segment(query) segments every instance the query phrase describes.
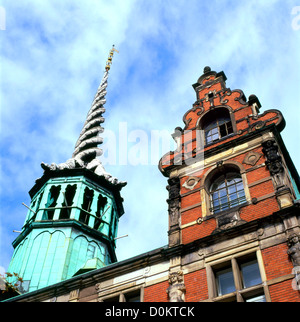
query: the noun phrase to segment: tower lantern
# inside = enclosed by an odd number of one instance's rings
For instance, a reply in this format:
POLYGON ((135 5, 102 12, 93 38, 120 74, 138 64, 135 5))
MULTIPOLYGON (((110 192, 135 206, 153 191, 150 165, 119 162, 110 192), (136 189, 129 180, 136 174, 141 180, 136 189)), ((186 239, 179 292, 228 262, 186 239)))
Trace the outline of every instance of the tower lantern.
POLYGON ((119 219, 124 213, 120 192, 127 182, 121 182, 107 173, 98 157, 103 151, 97 146, 104 141, 99 135, 105 130, 101 125, 104 121, 103 117, 108 75, 113 55, 116 50, 113 46, 108 59, 103 78, 97 91, 83 127, 75 146, 72 158, 61 164, 40 164, 44 170, 43 176, 37 180, 30 192, 31 201, 22 231, 13 243, 14 253, 8 271, 16 273, 23 279, 23 291, 33 291, 67 279, 90 270, 100 268, 117 261, 115 250, 119 219))

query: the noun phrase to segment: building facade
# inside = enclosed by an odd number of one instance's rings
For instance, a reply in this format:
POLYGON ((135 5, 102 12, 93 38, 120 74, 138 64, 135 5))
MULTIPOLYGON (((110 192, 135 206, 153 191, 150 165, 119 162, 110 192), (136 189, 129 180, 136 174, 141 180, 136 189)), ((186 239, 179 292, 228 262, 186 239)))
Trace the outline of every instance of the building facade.
MULTIPOLYGON (((193 86, 196 93, 196 101, 183 117, 184 128, 176 127, 173 137, 177 144, 177 149, 164 155, 159 162, 159 169, 166 178, 169 197, 167 201, 169 221, 168 245, 121 262, 113 262, 113 246, 114 234, 101 231, 104 252, 109 255, 107 259, 100 259, 105 265, 84 269, 85 261, 93 258, 88 258, 88 245, 83 251, 81 266, 76 268, 73 275, 11 299, 11 301, 104 302, 300 302, 298 279, 300 272, 300 242, 299 201, 300 179, 280 134, 286 124, 279 110, 270 110, 260 113, 261 105, 257 97, 252 94, 247 100, 242 90, 232 90, 226 86, 225 73, 212 71, 209 67, 205 67, 203 74, 193 86)), ((97 201, 88 222, 80 219, 79 211, 84 208, 82 204, 72 208, 78 215, 73 214, 65 220, 72 218, 74 226, 80 224, 87 235, 95 235, 95 223, 97 219, 97 201)), ((120 188, 113 188, 112 197, 106 196, 107 200, 113 200, 118 218, 122 214, 120 188)), ((64 189, 71 186, 68 180, 74 179, 73 172, 84 171, 87 177, 91 170, 74 168, 63 170, 64 189)), ((103 196, 105 184, 94 177, 95 194, 103 196)), ((36 226, 48 224, 42 214, 34 220, 36 226)), ((60 218, 62 209, 57 209, 51 220, 60 218)), ((43 176, 52 175, 57 172, 48 171, 43 176)), ((42 178, 52 188, 54 183, 42 178)))

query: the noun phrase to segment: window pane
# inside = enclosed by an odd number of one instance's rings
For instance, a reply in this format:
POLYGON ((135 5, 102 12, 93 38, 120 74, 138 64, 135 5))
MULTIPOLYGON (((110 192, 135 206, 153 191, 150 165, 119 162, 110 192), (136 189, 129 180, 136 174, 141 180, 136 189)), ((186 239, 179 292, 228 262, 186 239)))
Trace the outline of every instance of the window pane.
POLYGON ((218 134, 213 134, 212 139, 212 141, 215 141, 219 139, 219 134, 217 133, 218 134))
POLYGON ((231 122, 228 122, 227 125, 227 130, 228 134, 234 133, 233 132, 233 130, 231 122))
POLYGON ((243 184, 244 183, 240 182, 238 183, 237 183, 236 187, 237 191, 244 190, 243 184))
POLYGON ((219 296, 222 295, 230 293, 235 291, 235 287, 234 282, 233 273, 231 269, 232 268, 228 268, 220 271, 216 273, 216 279, 217 283, 218 293, 219 296))
POLYGON ((138 295, 130 297, 126 296, 126 301, 129 302, 140 302, 140 295, 138 295))
POLYGON ((254 260, 252 261, 247 263, 241 264, 241 269, 243 280, 244 288, 247 288, 261 283, 262 282, 261 278, 258 264, 256 260, 254 260))
POLYGON ((218 121, 214 120, 212 121, 205 126, 204 127, 205 130, 209 130, 213 128, 217 127, 217 122, 218 121))
POLYGON ((235 204, 233 203, 237 204, 238 202, 237 198, 238 198, 236 193, 232 193, 234 194, 231 194, 227 197, 229 197, 229 202, 230 200, 231 204, 235 204))
POLYGON ((264 295, 259 295, 261 296, 257 296, 252 298, 246 299, 246 302, 266 302, 266 299, 264 295))
POLYGON ((220 125, 220 133, 221 137, 223 137, 227 136, 226 125, 227 124, 224 124, 220 125))
POLYGON ((245 195, 244 190, 242 190, 238 192, 238 197, 240 200, 240 202, 244 202, 246 199, 245 200, 245 195))
MULTIPOLYGON (((207 127, 205 132, 206 144, 207 144, 219 139, 219 135, 218 128, 216 127, 211 128, 210 126, 208 127, 207 127)), ((212 126, 216 126, 215 124, 212 126)))
POLYGON ((228 199, 227 196, 224 196, 220 198, 220 203, 223 204, 227 204, 228 203, 228 199))
POLYGON ((211 129, 210 133, 211 131, 211 135, 216 134, 218 134, 218 128, 217 127, 212 129, 211 129))
POLYGON ((227 193, 226 188, 221 188, 223 189, 219 190, 219 194, 221 198, 224 197, 226 197, 227 193))
POLYGON ((219 204, 219 199, 218 192, 214 192, 216 193, 213 193, 213 197, 212 198, 214 204, 219 204))
POLYGON ((211 138, 210 136, 206 138, 206 144, 208 144, 212 142, 212 136, 211 138))
POLYGON ((228 187, 228 193, 231 194, 236 192, 237 190, 235 185, 232 185, 228 187))

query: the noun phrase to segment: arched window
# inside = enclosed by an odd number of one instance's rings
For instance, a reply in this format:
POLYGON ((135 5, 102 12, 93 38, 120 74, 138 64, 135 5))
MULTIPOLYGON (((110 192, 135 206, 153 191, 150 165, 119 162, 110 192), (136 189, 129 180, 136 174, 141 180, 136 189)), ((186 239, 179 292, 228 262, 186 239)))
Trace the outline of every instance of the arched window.
POLYGON ((242 178, 240 174, 236 172, 226 172, 216 177, 212 180, 212 184, 210 185, 209 194, 210 192, 211 209, 214 214, 234 207, 239 205, 245 202, 246 198, 242 178))
POLYGON ((64 200, 62 204, 62 208, 63 207, 61 210, 59 219, 69 219, 70 217, 71 209, 70 207, 72 206, 74 197, 76 192, 76 185, 68 185, 66 189, 65 194, 63 191, 64 196, 64 200))
POLYGON ((101 193, 98 198, 97 205, 97 207, 96 216, 94 224, 94 229, 97 229, 98 231, 101 222, 101 218, 103 215, 105 205, 106 207, 107 202, 107 198, 102 196, 101 193))
POLYGON ((209 144, 214 142, 233 133, 233 128, 229 112, 226 108, 219 108, 211 111, 205 115, 201 121, 201 125, 200 126, 203 131, 204 129, 205 139, 205 144, 209 144))
POLYGON ((80 214, 79 221, 87 225, 89 224, 90 212, 91 206, 94 196, 94 191, 86 187, 84 193, 83 199, 83 203, 81 206, 82 210, 81 208, 80 214))
POLYGON ((57 200, 59 196, 61 188, 61 186, 52 186, 49 192, 47 202, 45 206, 46 210, 44 212, 42 220, 53 220, 54 216, 55 208, 57 204, 57 200))

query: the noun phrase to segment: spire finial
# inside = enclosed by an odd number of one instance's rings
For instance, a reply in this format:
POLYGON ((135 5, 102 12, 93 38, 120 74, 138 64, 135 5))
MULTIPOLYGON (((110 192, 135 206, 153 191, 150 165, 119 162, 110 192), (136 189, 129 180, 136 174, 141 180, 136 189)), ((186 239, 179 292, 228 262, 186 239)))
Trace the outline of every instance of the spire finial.
POLYGON ((112 63, 112 59, 115 51, 116 52, 119 53, 119 51, 114 48, 116 46, 114 45, 113 45, 108 58, 105 69, 106 69, 107 73, 110 69, 110 67, 112 63))

